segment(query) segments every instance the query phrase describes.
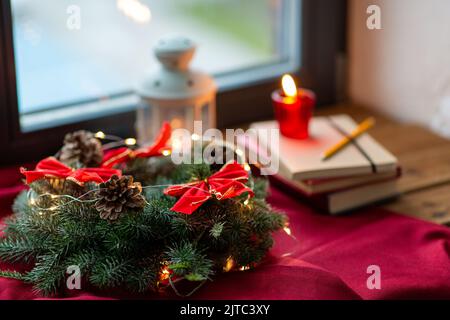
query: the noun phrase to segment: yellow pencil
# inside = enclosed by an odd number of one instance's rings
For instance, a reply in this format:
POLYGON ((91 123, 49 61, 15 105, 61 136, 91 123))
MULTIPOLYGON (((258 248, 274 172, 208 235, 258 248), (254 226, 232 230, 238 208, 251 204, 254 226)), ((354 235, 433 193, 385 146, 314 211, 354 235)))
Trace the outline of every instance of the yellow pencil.
POLYGON ((360 136, 366 132, 374 126, 376 121, 373 117, 372 117, 365 120, 351 133, 349 137, 347 137, 343 138, 340 142, 325 152, 322 158, 323 161, 328 159, 330 158, 347 146, 353 139, 355 139, 360 136))

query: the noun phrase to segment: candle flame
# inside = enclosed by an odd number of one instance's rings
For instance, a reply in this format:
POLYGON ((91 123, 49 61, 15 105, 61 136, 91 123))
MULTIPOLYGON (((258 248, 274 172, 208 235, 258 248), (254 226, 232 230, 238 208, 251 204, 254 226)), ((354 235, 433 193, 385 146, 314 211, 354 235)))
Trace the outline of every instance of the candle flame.
POLYGON ((288 97, 297 97, 297 87, 295 82, 292 76, 291 76, 287 74, 283 76, 282 81, 282 86, 284 94, 288 97))

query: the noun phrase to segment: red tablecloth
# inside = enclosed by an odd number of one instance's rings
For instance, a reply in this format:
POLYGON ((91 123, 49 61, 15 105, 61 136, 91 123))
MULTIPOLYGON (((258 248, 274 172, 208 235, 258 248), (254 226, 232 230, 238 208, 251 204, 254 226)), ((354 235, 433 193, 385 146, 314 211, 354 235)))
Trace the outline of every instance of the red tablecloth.
MULTIPOLYGON (((270 203, 276 208, 285 211, 290 219, 290 225, 294 238, 282 232, 275 235, 276 244, 263 264, 253 271, 231 273, 220 276, 200 289, 193 298, 198 299, 379 299, 450 298, 450 229, 393 213, 377 208, 369 209, 347 216, 336 217, 319 215, 304 204, 276 189, 272 189, 270 203), (381 290, 371 290, 367 288, 367 268, 371 265, 378 265, 381 271, 381 290)), ((0 216, 10 215, 10 206, 14 197, 21 188, 17 168, 0 170, 0 216)), ((0 278, 0 299, 32 299, 39 298, 32 293, 31 287, 18 281, 0 278)), ((110 297, 131 298, 131 296, 115 293, 95 293, 82 291, 71 293, 71 297, 77 299, 100 299, 110 297)), ((174 298, 170 294, 166 298, 174 298)))

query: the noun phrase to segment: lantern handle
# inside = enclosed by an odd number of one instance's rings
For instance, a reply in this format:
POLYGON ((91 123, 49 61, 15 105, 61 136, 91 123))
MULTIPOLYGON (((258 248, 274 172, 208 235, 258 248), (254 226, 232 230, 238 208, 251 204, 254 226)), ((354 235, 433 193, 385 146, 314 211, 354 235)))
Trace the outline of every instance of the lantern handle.
POLYGON ((180 36, 167 36, 160 39, 157 43, 154 49, 155 55, 164 67, 170 70, 183 71, 189 70, 188 69, 191 61, 194 55, 196 50, 196 46, 193 41, 186 37, 180 36))

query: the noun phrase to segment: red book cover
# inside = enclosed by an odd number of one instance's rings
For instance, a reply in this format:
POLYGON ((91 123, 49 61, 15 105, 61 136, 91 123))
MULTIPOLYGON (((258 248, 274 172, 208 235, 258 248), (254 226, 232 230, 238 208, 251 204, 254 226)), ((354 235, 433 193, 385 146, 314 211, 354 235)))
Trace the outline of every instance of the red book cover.
POLYGON ((387 199, 392 198, 398 195, 395 183, 401 175, 401 170, 399 167, 397 176, 393 178, 388 179, 354 187, 338 190, 332 192, 319 194, 310 194, 306 193, 292 182, 284 178, 279 175, 269 176, 270 182, 287 193, 301 200, 305 201, 321 211, 330 214, 337 214, 349 211, 367 205, 380 202, 387 199))

